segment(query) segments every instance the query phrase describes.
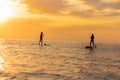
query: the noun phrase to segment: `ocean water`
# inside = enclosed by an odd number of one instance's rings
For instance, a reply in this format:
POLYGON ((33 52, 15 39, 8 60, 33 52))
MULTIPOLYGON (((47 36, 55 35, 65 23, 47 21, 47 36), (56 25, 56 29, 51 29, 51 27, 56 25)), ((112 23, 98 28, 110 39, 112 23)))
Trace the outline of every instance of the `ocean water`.
POLYGON ((52 41, 45 42, 50 45, 46 46, 42 46, 38 45, 38 41, 26 40, 0 40, 0 80, 120 80, 120 45, 118 44, 108 44, 96 43, 97 47, 97 48, 93 50, 89 49, 85 49, 85 46, 89 43, 73 42, 68 42, 52 41))

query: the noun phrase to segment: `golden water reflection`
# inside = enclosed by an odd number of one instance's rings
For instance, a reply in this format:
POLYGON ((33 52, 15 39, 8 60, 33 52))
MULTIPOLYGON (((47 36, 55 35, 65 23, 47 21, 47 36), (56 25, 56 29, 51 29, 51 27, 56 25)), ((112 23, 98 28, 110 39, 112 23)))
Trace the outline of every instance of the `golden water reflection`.
POLYGON ((0 56, 0 70, 3 70, 3 66, 4 62, 5 62, 3 57, 0 56))
POLYGON ((4 40, 5 39, 0 38, 0 70, 3 70, 4 69, 3 65, 5 62, 4 57, 3 59, 4 56, 4 54, 3 50, 5 46, 3 46, 4 40))

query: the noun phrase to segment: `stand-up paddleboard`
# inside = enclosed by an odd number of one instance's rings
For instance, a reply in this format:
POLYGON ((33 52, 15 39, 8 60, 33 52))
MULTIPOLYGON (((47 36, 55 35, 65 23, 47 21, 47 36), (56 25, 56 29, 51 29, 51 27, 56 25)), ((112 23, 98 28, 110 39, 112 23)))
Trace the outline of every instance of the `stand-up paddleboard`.
MULTIPOLYGON (((44 43, 43 46, 50 46, 50 44, 48 44, 44 43)), ((36 44, 39 45, 41 44, 36 44)))
POLYGON ((92 49, 94 47, 90 46, 85 46, 86 49, 92 49))
POLYGON ((91 49, 95 48, 96 49, 97 48, 96 45, 94 47, 90 46, 85 46, 86 49, 91 49))
POLYGON ((44 46, 50 46, 50 44, 48 44, 44 43, 44 46))

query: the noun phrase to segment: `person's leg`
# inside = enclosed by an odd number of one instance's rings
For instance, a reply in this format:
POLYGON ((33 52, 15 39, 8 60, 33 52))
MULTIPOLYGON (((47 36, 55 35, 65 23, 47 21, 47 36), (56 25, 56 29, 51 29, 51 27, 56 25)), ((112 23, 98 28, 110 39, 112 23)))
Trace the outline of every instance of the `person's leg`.
POLYGON ((42 40, 40 40, 39 43, 39 45, 42 45, 42 40))
POLYGON ((94 46, 94 40, 93 42, 93 48, 94 46))
POLYGON ((39 44, 40 46, 40 42, 41 42, 39 39, 39 44))
POLYGON ((43 46, 43 40, 41 40, 41 46, 43 46))
POLYGON ((92 43, 90 40, 90 45, 91 47, 91 43, 92 43))

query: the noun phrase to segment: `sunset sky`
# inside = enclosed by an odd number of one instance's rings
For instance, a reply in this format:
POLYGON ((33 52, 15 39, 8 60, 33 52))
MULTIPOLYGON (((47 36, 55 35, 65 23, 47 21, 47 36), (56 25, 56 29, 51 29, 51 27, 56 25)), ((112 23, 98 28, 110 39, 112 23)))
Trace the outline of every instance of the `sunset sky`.
POLYGON ((39 40, 39 35, 42 30, 45 34, 45 40, 55 40, 78 41, 89 41, 89 35, 94 32, 96 42, 105 42, 120 43, 120 0, 0 0, 0 38, 17 39, 32 39, 39 40))

